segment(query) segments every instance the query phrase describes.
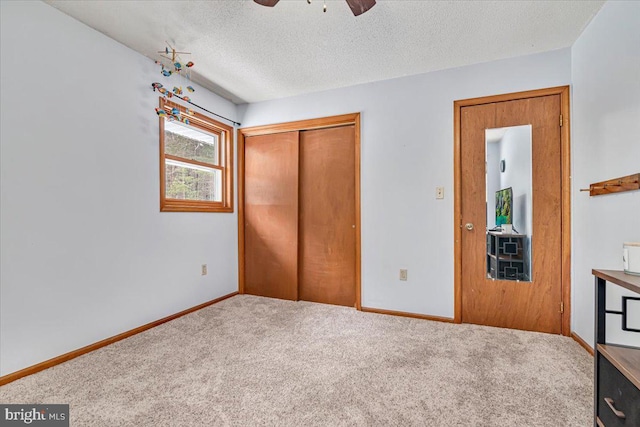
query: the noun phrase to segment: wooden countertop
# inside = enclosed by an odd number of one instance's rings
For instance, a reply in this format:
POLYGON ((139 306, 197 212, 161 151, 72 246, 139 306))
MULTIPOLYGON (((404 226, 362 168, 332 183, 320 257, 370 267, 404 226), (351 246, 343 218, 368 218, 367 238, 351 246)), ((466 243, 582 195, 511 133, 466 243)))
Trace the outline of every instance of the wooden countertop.
POLYGON ((609 282, 614 283, 627 289, 640 294, 640 276, 633 275, 627 274, 620 270, 607 270, 593 269, 592 272, 593 275, 609 282))

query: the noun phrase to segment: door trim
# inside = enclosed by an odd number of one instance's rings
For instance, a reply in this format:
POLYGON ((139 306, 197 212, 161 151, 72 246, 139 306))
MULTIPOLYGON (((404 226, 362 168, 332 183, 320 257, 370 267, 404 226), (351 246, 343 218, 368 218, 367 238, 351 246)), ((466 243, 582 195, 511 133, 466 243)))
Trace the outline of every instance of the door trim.
POLYGON ((462 232, 462 224, 461 211, 462 207, 461 192, 461 111, 463 107, 553 95, 560 95, 562 121, 560 138, 561 142, 561 197, 562 201, 561 230, 562 251, 561 258, 561 290, 563 310, 561 324, 561 333, 566 336, 570 336, 571 300, 571 190, 570 145, 570 108, 569 104, 570 86, 555 87, 454 101, 454 323, 462 323, 462 250, 461 246, 462 232))
POLYGON ((355 133, 355 228, 356 235, 355 274, 355 293, 356 297, 355 306, 357 310, 361 310, 361 217, 360 194, 360 112, 341 115, 275 124, 237 129, 238 198, 238 293, 244 294, 245 281, 244 236, 244 147, 246 137, 294 131, 312 130, 326 128, 353 125, 355 133))

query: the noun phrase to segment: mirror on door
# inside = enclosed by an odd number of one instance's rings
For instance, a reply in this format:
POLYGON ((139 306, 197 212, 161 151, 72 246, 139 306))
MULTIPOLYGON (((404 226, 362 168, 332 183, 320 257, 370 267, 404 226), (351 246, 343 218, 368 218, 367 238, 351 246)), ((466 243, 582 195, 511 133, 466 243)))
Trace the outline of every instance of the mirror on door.
POLYGON ((531 251, 532 229, 532 125, 489 129, 485 130, 486 174, 486 233, 487 249, 486 264, 487 277, 496 280, 531 281, 532 275, 531 251))

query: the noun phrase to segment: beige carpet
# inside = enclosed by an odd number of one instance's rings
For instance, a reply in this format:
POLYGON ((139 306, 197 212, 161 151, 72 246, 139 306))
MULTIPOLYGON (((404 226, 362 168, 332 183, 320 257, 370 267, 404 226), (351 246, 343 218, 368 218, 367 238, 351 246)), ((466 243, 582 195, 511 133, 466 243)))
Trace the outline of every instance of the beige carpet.
POLYGON ((492 426, 592 426, 592 357, 568 337, 469 325, 459 325, 359 312, 353 309, 303 302, 293 302, 248 296, 237 296, 58 366, 0 387, 0 403, 70 403, 72 426, 492 426))

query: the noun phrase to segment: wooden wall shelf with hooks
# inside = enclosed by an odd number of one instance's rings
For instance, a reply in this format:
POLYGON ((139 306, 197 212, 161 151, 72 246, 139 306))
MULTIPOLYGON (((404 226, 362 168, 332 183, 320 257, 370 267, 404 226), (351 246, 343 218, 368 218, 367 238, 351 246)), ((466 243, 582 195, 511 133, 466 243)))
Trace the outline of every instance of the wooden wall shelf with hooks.
POLYGON ((582 189, 579 191, 589 191, 591 196, 631 191, 640 189, 640 173, 636 173, 631 175, 591 184, 589 189, 582 189))

